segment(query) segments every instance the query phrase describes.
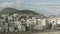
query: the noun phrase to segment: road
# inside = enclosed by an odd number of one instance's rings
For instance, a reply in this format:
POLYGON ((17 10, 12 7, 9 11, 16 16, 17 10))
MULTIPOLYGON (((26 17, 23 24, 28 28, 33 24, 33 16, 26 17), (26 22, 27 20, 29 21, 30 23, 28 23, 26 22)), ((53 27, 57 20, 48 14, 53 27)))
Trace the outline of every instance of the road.
POLYGON ((4 33, 0 33, 1 34, 60 34, 60 31, 50 31, 48 32, 16 32, 4 33))
POLYGON ((38 32, 32 34, 60 34, 60 31, 53 31, 49 32, 38 32))

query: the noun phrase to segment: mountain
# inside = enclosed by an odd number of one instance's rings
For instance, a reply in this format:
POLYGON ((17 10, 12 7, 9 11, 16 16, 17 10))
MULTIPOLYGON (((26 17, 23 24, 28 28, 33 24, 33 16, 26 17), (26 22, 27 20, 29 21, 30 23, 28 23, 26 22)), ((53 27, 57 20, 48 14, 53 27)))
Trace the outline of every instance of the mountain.
POLYGON ((55 15, 51 15, 47 17, 50 18, 54 18, 59 17, 55 15))
POLYGON ((35 12, 30 10, 18 10, 14 8, 5 8, 3 9, 2 9, 1 13, 4 14, 16 13, 28 14, 31 14, 29 13, 34 14, 39 14, 35 12))
POLYGON ((0 15, 3 14, 8 14, 15 13, 26 14, 32 14, 38 16, 42 17, 40 18, 44 18, 46 17, 42 14, 40 14, 34 11, 30 10, 20 10, 13 8, 8 7, 3 9, 2 9, 0 13, 0 15))

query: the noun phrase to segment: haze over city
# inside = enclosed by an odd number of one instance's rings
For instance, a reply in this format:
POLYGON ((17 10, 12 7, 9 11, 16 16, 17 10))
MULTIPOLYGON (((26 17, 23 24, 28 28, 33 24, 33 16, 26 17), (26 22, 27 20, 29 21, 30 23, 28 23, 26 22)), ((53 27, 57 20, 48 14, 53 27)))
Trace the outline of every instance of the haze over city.
POLYGON ((60 15, 60 0, 0 0, 0 9, 2 9, 6 7, 10 7, 15 8, 21 10, 21 9, 24 10, 32 10, 45 15, 47 16, 52 15, 60 15))

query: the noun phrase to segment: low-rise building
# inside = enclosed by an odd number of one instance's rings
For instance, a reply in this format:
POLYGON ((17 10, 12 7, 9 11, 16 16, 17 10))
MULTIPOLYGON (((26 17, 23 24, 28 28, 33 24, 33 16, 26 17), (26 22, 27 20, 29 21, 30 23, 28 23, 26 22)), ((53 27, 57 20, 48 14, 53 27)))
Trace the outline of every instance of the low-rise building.
POLYGON ((34 27, 34 29, 39 30, 44 30, 44 28, 46 25, 46 19, 37 19, 37 23, 34 27))

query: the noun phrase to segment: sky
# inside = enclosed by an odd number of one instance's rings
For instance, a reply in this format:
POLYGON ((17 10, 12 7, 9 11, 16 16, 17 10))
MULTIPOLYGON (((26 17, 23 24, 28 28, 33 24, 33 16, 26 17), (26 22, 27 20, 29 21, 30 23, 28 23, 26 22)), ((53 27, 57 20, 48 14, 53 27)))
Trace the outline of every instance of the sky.
POLYGON ((32 10, 37 12, 38 13, 44 14, 45 16, 54 15, 60 15, 60 0, 0 0, 0 9, 7 8, 5 7, 10 7, 15 8, 21 10, 32 10))

